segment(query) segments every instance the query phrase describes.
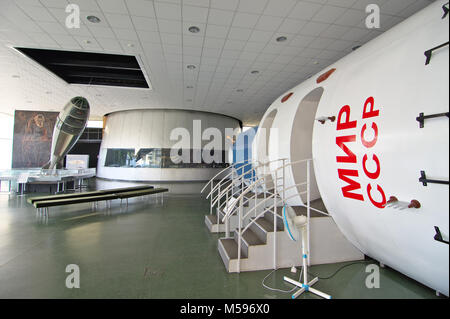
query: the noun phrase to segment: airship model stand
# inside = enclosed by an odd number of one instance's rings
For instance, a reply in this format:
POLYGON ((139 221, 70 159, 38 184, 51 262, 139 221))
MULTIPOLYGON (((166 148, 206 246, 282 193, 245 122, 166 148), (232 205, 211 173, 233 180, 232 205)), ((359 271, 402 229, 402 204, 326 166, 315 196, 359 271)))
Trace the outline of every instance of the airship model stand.
POLYGON ((79 139, 86 127, 90 112, 90 107, 88 101, 83 97, 74 97, 67 103, 57 117, 53 132, 51 148, 50 159, 42 168, 18 169, 13 169, 0 172, 0 181, 9 181, 9 192, 13 183, 16 185, 16 193, 23 194, 30 183, 37 184, 52 184, 56 185, 56 193, 65 191, 67 182, 73 182, 74 188, 82 186, 83 179, 93 177, 96 173, 96 169, 62 169, 62 164, 65 157, 79 139))

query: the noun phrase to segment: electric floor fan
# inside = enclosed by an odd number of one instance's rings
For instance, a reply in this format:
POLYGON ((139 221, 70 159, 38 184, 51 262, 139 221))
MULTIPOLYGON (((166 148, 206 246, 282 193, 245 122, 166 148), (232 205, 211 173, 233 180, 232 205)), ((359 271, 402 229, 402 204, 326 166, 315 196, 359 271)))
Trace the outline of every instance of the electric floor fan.
POLYGON ((331 296, 311 287, 313 285, 318 281, 318 277, 308 282, 308 269, 307 260, 309 252, 308 249, 308 242, 307 225, 309 221, 306 216, 301 215, 297 216, 293 208, 285 205, 283 208, 283 218, 285 226, 285 231, 291 240, 295 241, 302 240, 302 244, 303 276, 303 283, 293 280, 285 275, 284 280, 300 288, 292 296, 293 300, 305 292, 310 292, 326 299, 331 299, 331 296))

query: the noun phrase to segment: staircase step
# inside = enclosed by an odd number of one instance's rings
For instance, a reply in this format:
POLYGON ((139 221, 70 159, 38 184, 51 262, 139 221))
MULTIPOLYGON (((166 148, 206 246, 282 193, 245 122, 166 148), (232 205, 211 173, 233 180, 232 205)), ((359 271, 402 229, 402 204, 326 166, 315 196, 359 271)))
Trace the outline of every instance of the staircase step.
MULTIPOLYGON (((273 213, 271 210, 270 212, 266 212, 264 215, 264 219, 265 219, 269 222, 271 226, 271 230, 273 230, 273 213)), ((284 223, 282 215, 278 214, 277 215, 277 226, 281 229, 279 230, 284 230, 284 223)))
MULTIPOLYGON (((245 196, 245 197, 254 199, 255 195, 257 198, 258 199, 264 199, 265 197, 264 198, 264 193, 260 193, 256 194, 253 192, 248 192, 245 196)), ((268 196, 267 194, 266 197, 268 196)))
POLYGON ((249 246, 263 245, 267 244, 262 240, 249 228, 244 232, 242 236, 245 241, 249 246))
MULTIPOLYGON (((219 239, 220 243, 223 247, 225 252, 230 260, 239 258, 238 257, 238 245, 234 239, 232 238, 223 238, 219 239)), ((243 259, 247 258, 247 254, 241 249, 241 259, 243 259)))
MULTIPOLYGON (((205 215, 205 218, 208 219, 210 223, 214 225, 215 224, 217 224, 217 216, 216 214, 213 214, 209 215, 205 215)), ((224 224, 220 218, 219 220, 219 224, 224 224)))
MULTIPOLYGON (((246 245, 252 246, 261 245, 265 245, 265 241, 264 241, 261 239, 249 228, 243 233, 242 237, 245 242, 246 245)), ((234 237, 233 237, 237 244, 238 240, 238 234, 236 230, 234 233, 234 237)))
MULTIPOLYGON (((273 221, 274 220, 270 221, 268 219, 261 217, 256 220, 256 222, 264 231, 269 232, 273 232, 274 227, 273 225, 273 221)), ((277 231, 283 231, 284 229, 284 224, 282 223, 277 223, 277 231)))
MULTIPOLYGON (((270 221, 263 217, 259 217, 254 223, 250 225, 249 230, 250 228, 255 235, 263 242, 266 243, 267 241, 267 233, 273 232, 273 221, 274 220, 270 221)), ((282 231, 284 230, 284 226, 280 219, 277 225, 277 231, 282 231)), ((254 220, 254 218, 251 219, 254 220)))
MULTIPOLYGON (((249 246, 265 245, 265 242, 262 240, 249 228, 243 233, 242 237, 242 241, 241 245, 243 253, 247 256, 249 255, 249 246)), ((238 242, 238 233, 234 231, 234 239, 237 244, 238 242)))
MULTIPOLYGON (((321 199, 318 199, 318 200, 311 202, 311 207, 322 211, 326 213, 327 213, 327 211, 321 199)), ((301 215, 307 216, 307 208, 304 206, 291 206, 294 210, 298 216, 301 215)), ((327 217, 327 216, 312 210, 310 212, 310 217, 314 218, 317 217, 327 217)), ((277 214, 282 217, 282 211, 283 207, 277 207, 277 214)))
MULTIPOLYGON (((243 205, 244 207, 248 207, 249 205, 248 200, 244 199, 243 201, 243 205)), ((234 199, 235 198, 237 198, 242 194, 240 193, 235 193, 237 194, 233 194, 234 199)), ((238 203, 237 206, 239 205, 238 203)))

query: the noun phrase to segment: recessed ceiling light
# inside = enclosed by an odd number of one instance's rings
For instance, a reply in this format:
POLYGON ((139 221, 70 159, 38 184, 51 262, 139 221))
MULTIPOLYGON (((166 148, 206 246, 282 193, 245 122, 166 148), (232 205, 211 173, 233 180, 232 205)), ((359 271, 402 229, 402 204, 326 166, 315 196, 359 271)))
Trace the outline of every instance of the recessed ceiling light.
POLYGON ((251 71, 251 74, 255 74, 253 75, 259 74, 259 71, 258 70, 255 70, 251 71))
POLYGON ((187 65, 187 69, 192 70, 196 69, 196 66, 194 65, 187 65))
POLYGON ((287 40, 287 37, 283 36, 281 36, 277 38, 276 41, 279 42, 283 42, 287 40))
POLYGON ((91 15, 89 16, 87 16, 87 20, 92 23, 99 23, 101 22, 100 18, 96 17, 98 16, 91 15))
POLYGON ((200 32, 200 28, 196 26, 190 26, 188 30, 192 33, 196 33, 200 32))

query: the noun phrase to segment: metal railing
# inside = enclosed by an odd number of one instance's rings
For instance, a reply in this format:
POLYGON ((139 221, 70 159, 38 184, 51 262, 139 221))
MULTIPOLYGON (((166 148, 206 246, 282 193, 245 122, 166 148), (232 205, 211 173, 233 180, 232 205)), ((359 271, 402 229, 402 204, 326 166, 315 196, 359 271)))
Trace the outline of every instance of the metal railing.
POLYGON ((210 199, 210 214, 213 214, 214 208, 216 208, 217 220, 217 225, 220 224, 219 212, 227 208, 230 198, 241 193, 245 186, 245 182, 254 177, 254 173, 251 168, 253 163, 249 161, 242 161, 244 162, 235 163, 217 173, 203 188, 201 191, 202 194, 210 185, 210 190, 206 197, 210 199), (250 166, 250 171, 246 171, 250 166), (252 177, 248 179, 250 173, 252 177))
MULTIPOLYGON (((202 189, 201 193, 205 192, 209 185, 209 192, 206 197, 210 199, 210 214, 213 214, 214 208, 215 208, 217 216, 217 225, 220 224, 219 212, 227 210, 230 199, 234 198, 241 194, 247 186, 249 184, 255 180, 256 176, 261 174, 261 170, 263 171, 262 175, 266 175, 268 170, 268 166, 272 163, 280 161, 281 160, 276 160, 262 163, 260 162, 244 161, 235 163, 217 173, 202 189)), ((245 198, 244 205, 248 204, 249 200, 245 198)), ((255 191, 259 192, 262 190, 257 190, 255 191)))
MULTIPOLYGON (((308 159, 290 162, 286 159, 281 159, 263 163, 253 163, 252 169, 254 180, 245 187, 241 189, 239 195, 231 204, 226 207, 222 220, 225 224, 226 237, 230 238, 229 220, 234 215, 238 215, 238 226, 236 230, 238 242, 238 272, 240 272, 242 237, 245 231, 251 227, 258 219, 268 213, 273 214, 273 268, 277 269, 277 235, 278 215, 277 208, 285 206, 289 200, 296 199, 306 208, 307 225, 308 251, 309 252, 309 236, 310 231, 309 226, 311 211, 314 211, 327 216, 330 215, 311 206, 311 167, 312 159, 308 159), (301 165, 305 165, 306 173, 306 181, 299 183, 286 185, 287 172, 292 175, 294 170, 301 170, 301 165), (253 200, 255 203, 244 215, 244 204, 253 200), (269 167, 269 173, 265 170, 269 167), (306 199, 301 198, 306 195, 306 199)), ((227 204, 229 198, 225 196, 227 204)))

